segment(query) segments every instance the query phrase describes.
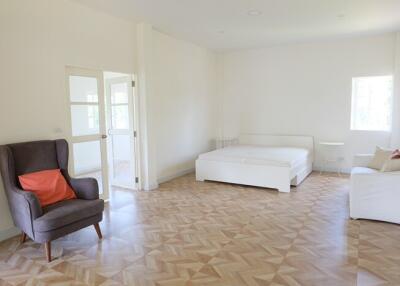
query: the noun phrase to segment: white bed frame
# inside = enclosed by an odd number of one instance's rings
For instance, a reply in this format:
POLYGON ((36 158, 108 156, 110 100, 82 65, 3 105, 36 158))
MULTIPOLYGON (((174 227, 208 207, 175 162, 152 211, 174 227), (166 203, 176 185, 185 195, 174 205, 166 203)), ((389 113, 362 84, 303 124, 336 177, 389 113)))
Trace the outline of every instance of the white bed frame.
POLYGON ((298 165, 293 168, 269 165, 260 165, 245 163, 216 161, 200 159, 196 159, 196 180, 201 181, 207 180, 224 182, 247 185, 277 189, 281 192, 290 192, 290 185, 298 186, 312 171, 314 148, 314 142, 313 137, 309 136, 270 135, 258 134, 244 134, 239 136, 239 144, 252 145, 261 145, 271 147, 296 147, 309 149, 311 154, 310 158, 306 163, 298 165))

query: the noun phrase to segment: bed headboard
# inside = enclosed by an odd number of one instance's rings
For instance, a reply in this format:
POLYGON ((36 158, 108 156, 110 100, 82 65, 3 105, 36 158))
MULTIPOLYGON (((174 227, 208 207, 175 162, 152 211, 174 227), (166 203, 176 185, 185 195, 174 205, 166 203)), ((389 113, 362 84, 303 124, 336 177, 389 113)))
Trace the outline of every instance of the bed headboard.
POLYGON ((283 135, 254 134, 241 134, 239 137, 239 143, 242 144, 257 145, 274 146, 291 147, 308 148, 313 154, 314 148, 314 140, 312 136, 283 135))

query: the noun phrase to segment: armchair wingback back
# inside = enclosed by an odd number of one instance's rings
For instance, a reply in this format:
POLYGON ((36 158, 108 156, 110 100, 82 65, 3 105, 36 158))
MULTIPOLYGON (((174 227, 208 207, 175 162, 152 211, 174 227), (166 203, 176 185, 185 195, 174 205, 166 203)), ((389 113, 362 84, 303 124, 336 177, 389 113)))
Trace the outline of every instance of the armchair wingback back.
POLYGON ((53 141, 47 140, 49 141, 39 141, 22 143, 10 144, 5 146, 6 151, 8 152, 8 156, 1 156, 2 161, 8 157, 9 170, 15 177, 17 184, 19 185, 17 177, 24 174, 45 170, 54 169, 60 169, 64 172, 67 171, 68 165, 68 146, 66 140, 57 140, 53 141))
MULTIPOLYGON (((33 142, 13 144, 7 145, 11 151, 13 158, 15 169, 16 176, 24 174, 48 169, 52 169, 59 168, 58 155, 57 141, 36 141, 38 142, 33 142)), ((60 148, 65 148, 63 141, 58 141, 60 148)))

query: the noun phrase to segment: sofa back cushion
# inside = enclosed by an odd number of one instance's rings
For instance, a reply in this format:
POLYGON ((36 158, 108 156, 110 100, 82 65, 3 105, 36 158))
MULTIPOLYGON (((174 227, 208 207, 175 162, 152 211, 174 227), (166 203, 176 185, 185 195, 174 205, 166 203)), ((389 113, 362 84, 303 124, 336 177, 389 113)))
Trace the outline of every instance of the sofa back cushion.
POLYGON ((400 159, 388 159, 383 166, 381 170, 381 172, 389 172, 400 171, 400 159))

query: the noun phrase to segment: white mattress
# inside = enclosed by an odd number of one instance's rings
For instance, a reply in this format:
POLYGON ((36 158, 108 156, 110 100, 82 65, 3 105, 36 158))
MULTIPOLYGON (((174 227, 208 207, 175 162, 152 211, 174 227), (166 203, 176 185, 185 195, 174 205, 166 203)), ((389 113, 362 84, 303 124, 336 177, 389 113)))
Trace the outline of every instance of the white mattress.
POLYGON ((305 148, 283 147, 271 147, 252 145, 235 145, 199 155, 199 160, 226 162, 233 162, 247 164, 267 165, 271 166, 288 167, 293 168, 308 161, 311 157, 310 151, 305 148))

